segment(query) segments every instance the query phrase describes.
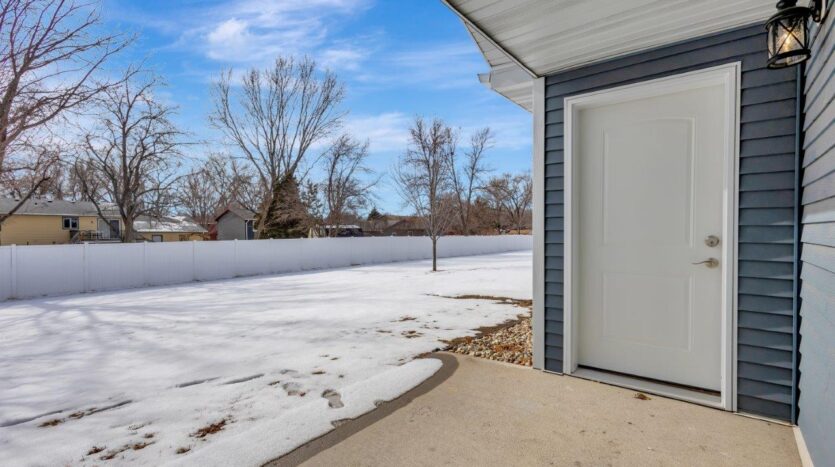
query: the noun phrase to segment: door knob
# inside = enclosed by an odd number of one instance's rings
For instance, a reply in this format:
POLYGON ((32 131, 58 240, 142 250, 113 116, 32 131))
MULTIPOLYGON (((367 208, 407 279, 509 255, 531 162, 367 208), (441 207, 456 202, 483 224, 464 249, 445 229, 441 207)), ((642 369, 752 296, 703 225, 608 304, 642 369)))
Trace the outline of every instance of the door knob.
POLYGON ((719 245, 720 241, 719 237, 718 237, 714 235, 710 235, 705 238, 705 244, 709 247, 715 247, 719 245))
POLYGON ((715 258, 710 257, 706 260, 690 264, 697 265, 703 264, 709 268, 714 268, 718 266, 719 265, 719 261, 715 258))

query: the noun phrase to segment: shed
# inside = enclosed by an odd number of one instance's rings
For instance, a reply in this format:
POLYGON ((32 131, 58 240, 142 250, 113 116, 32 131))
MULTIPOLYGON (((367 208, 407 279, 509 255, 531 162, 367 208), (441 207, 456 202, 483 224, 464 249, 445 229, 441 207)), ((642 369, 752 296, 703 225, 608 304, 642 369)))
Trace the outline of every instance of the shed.
POLYGON ((255 212, 238 205, 229 205, 224 209, 215 217, 217 236, 217 240, 252 240, 256 237, 254 228, 255 222, 255 212))

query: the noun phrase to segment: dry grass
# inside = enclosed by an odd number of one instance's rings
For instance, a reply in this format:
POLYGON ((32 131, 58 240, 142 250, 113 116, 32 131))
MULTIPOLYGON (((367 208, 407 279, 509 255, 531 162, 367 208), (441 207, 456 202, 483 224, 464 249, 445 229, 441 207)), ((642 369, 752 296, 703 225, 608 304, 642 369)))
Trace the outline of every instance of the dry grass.
POLYGON ((496 302, 496 303, 513 305, 519 307, 528 309, 532 308, 532 299, 516 299, 508 297, 470 294, 471 295, 463 295, 447 297, 446 298, 460 299, 463 300, 490 300, 496 302))
POLYGON ((62 419, 56 419, 58 418, 50 420, 44 422, 37 426, 42 428, 47 427, 51 427, 56 426, 59 424, 63 423, 65 421, 62 419))
POLYGON ((223 429, 227 423, 228 419, 225 418, 219 421, 200 428, 189 436, 201 439, 205 438, 209 435, 217 433, 223 430, 223 429))

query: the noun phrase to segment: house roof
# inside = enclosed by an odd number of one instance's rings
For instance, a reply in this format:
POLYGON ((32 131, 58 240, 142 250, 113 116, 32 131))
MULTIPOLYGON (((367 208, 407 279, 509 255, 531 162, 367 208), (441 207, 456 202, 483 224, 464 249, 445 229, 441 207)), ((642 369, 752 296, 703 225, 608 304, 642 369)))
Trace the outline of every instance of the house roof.
POLYGON ((237 216, 245 220, 253 220, 256 214, 254 212, 236 204, 231 204, 222 210, 215 218, 216 222, 227 213, 232 213, 237 216))
POLYGON ((490 72, 478 76, 481 82, 525 108, 532 111, 532 79, 596 62, 763 21, 776 12, 773 1, 754 0, 451 0, 442 0, 462 19, 490 67, 490 72))
MULTIPOLYGON (((52 200, 37 198, 33 198, 26 201, 22 207, 14 213, 17 215, 50 215, 73 216, 97 216, 97 212, 95 206, 92 202, 82 201, 52 200)), ((0 198, 0 214, 7 214, 20 202, 19 199, 11 198, 0 198)))
POLYGON ((135 230, 140 233, 164 233, 168 232, 179 233, 207 233, 206 229, 196 223, 191 219, 185 216, 167 216, 158 218, 153 218, 145 216, 141 216, 134 223, 135 230))

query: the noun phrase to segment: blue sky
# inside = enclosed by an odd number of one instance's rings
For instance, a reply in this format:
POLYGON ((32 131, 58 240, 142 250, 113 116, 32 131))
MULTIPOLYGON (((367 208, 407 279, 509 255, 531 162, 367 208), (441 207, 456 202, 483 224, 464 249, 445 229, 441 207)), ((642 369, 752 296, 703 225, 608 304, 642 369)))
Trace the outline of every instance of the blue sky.
MULTIPOLYGON (((207 145, 189 148, 194 157, 221 148, 219 134, 210 129, 206 119, 211 107, 209 85, 222 69, 244 70, 253 67, 265 68, 277 55, 310 55, 321 65, 332 69, 346 85, 347 97, 343 105, 349 112, 344 128, 362 139, 371 139, 371 168, 385 173, 405 147, 408 124, 417 115, 441 117, 453 126, 460 127, 464 136, 478 127, 489 126, 496 132, 496 144, 488 155, 489 164, 497 172, 530 170, 530 114, 481 85, 475 75, 489 69, 459 19, 438 0, 192 0, 166 1, 104 0, 102 15, 108 29, 137 34, 138 40, 113 66, 140 61, 165 78, 169 86, 159 95, 179 107, 178 123, 197 139, 209 141, 207 145)), ((389 212, 405 212, 387 177, 377 189, 379 209, 389 212)))

